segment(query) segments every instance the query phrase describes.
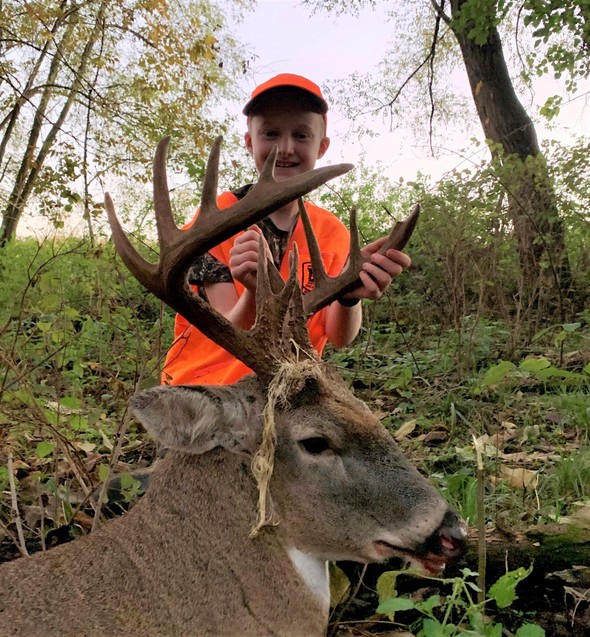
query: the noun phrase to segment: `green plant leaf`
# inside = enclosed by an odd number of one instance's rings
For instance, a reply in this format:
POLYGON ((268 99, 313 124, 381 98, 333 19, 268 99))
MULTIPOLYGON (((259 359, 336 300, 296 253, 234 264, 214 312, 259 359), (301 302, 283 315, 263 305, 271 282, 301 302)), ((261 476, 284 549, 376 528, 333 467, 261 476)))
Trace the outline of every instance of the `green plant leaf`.
POLYGON ((546 368, 551 366, 550 361, 543 357, 537 358, 532 357, 528 357, 519 364, 519 369, 526 371, 535 372, 546 368))
MULTIPOLYGON (((333 608, 347 600, 349 596, 351 585, 349 578, 336 564, 330 563, 329 568, 330 606, 333 608)), ((139 484, 139 481, 134 481, 138 484, 139 484)), ((123 487, 123 481, 121 483, 123 487)), ((134 479, 130 476, 132 480, 134 479)))
POLYGON ((545 637, 545 630, 538 625, 534 624, 527 623, 520 627, 515 634, 515 637, 545 637))
POLYGON ((396 584, 399 571, 386 571, 378 578, 376 587, 378 595, 379 603, 389 599, 397 597, 396 584))
POLYGON ((65 396, 59 399, 59 404, 70 409, 76 409, 74 410, 80 409, 81 405, 81 401, 79 398, 71 396, 65 396))
POLYGON ((109 468, 108 464, 100 464, 98 468, 98 473, 100 481, 103 482, 108 478, 109 474, 109 468))
POLYGON ((445 631, 443 626, 437 619, 426 618, 423 623, 422 630, 418 633, 419 637, 446 637, 445 631))
POLYGON ((39 441, 36 446, 36 454, 39 458, 43 458, 48 456, 53 453, 55 446, 54 442, 47 441, 39 441))
POLYGON ((499 578, 489 590, 489 597, 494 600, 499 608, 507 608, 517 599, 516 590, 516 586, 532 572, 532 566, 528 569, 521 567, 505 574, 499 578))
POLYGON ((580 328, 581 324, 580 322, 577 322, 573 323, 563 324, 562 327, 565 332, 571 333, 575 331, 579 328, 580 328))
POLYGON ((378 605, 377 612, 389 615, 394 613, 398 611, 409 610, 415 608, 415 604, 411 599, 402 597, 396 597, 385 600, 378 605))
POLYGON ((9 480, 8 479, 8 468, 5 466, 0 466, 0 492, 4 491, 7 488, 9 480))
POLYGON ((439 594, 435 594, 422 601, 415 604, 415 607, 420 611, 426 614, 431 614, 434 608, 441 606, 441 598, 439 594))
POLYGON ((489 368, 481 382, 482 386, 489 386, 496 385, 505 379, 508 374, 515 369, 515 365, 509 361, 502 361, 499 363, 489 368))

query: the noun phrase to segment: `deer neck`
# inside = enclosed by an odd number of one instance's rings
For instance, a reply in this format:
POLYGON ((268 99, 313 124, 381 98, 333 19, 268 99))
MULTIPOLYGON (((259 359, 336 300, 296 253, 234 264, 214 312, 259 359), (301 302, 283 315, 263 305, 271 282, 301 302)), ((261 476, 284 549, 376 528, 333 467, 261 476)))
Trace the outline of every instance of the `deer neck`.
POLYGON ((287 551, 290 560, 299 575, 322 609, 327 613, 329 612, 330 600, 329 574, 328 569, 328 562, 304 552, 291 546, 287 551))
MULTIPOLYGON (((191 529, 191 539, 186 538, 182 545, 183 564, 194 564, 202 559, 203 555, 220 555, 237 578, 251 582, 258 579, 263 590, 268 591, 273 579, 279 587, 290 591, 288 604, 293 605, 293 597, 299 595, 303 604, 327 620, 329 609, 329 587, 326 561, 307 554, 292 546, 283 532, 281 525, 263 530, 253 539, 249 536, 255 523, 258 492, 252 475, 248 458, 217 449, 200 456, 193 456, 174 452, 169 454, 160 462, 149 490, 136 509, 146 502, 142 516, 147 526, 159 519, 170 525, 170 516, 178 517, 178 528, 191 529)), ((159 529, 154 528, 154 533, 160 533, 159 529)))

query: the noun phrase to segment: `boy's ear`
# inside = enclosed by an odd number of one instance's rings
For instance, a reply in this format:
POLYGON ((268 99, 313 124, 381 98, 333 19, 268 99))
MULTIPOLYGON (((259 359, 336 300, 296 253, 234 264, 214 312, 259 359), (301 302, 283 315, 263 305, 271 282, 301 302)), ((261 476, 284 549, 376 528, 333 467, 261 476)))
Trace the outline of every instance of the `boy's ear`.
POLYGON ((328 149, 330 144, 330 140, 328 137, 324 136, 320 142, 317 159, 321 159, 324 155, 328 149))
POLYGON ((252 139, 251 134, 247 130, 244 135, 245 146, 248 151, 248 152, 252 153, 252 139))

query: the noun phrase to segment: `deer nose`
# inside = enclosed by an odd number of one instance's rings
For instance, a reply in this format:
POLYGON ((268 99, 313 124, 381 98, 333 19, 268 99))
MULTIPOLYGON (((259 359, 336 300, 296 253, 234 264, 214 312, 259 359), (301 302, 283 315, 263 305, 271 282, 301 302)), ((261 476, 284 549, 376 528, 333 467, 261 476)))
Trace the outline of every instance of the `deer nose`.
POLYGON ((468 533, 468 528, 466 523, 459 517, 455 511, 449 509, 445 515, 438 531, 439 541, 439 552, 443 555, 449 558, 453 558, 457 557, 465 552, 468 533))
POLYGON ((466 543, 468 535, 468 528, 466 523, 453 510, 449 508, 445 514, 441 523, 438 528, 416 551, 417 555, 426 557, 429 559, 435 559, 443 561, 452 560, 462 555, 466 549, 466 543))

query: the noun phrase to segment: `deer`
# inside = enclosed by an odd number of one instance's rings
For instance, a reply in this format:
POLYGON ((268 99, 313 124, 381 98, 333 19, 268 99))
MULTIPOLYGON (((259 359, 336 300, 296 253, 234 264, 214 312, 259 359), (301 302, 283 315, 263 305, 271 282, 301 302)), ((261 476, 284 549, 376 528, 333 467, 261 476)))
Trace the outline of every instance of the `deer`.
MULTIPOLYGON (((321 360, 311 345, 305 319, 357 284, 362 258, 353 213, 349 265, 338 278, 326 277, 310 223, 306 222, 316 288, 304 297, 297 280, 297 253, 290 254, 291 273, 286 281, 261 257, 256 296, 257 319, 248 331, 235 327, 192 291, 186 272, 197 256, 270 212, 352 168, 349 164, 322 167, 279 183, 272 178, 276 152, 270 155, 257 183, 243 200, 220 212, 215 201, 221 140, 216 140, 207 163, 200 214, 189 230, 180 230, 173 221, 166 172, 167 139, 160 141, 153 161, 154 203, 160 249, 157 265, 142 259, 121 227, 109 194, 104 199, 116 248, 131 273, 150 291, 245 363, 255 372, 230 386, 157 386, 139 392, 129 400, 136 419, 170 451, 156 463, 148 490, 131 511, 72 542, 0 566, 0 635, 24 637, 167 637, 241 636, 319 637, 326 634, 329 618, 328 561, 380 562, 396 556, 438 574, 465 549, 466 526, 428 480, 410 462, 374 413, 354 395, 339 373, 321 360)), ((418 211, 394 227, 388 244, 401 246, 412 232, 418 211)))

